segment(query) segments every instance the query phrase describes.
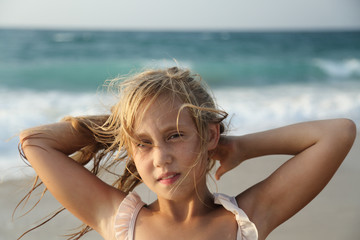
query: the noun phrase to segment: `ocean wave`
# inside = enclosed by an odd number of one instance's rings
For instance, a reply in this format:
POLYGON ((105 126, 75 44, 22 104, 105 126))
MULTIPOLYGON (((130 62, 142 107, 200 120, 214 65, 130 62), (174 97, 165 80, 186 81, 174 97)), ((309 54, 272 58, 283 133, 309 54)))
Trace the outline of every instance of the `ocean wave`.
POLYGON ((0 124, 7 127, 1 129, 1 136, 7 136, 9 137, 23 129, 35 125, 44 124, 60 120, 63 117, 67 115, 86 115, 102 113, 109 109, 106 102, 111 97, 100 93, 75 93, 56 91, 43 91, 21 90, 18 91, 2 89, 0 91, 1 100, 0 105, 0 124))
POLYGON ((293 85, 287 86, 274 86, 270 87, 221 89, 215 90, 219 105, 230 113, 231 123, 231 129, 237 133, 242 134, 256 131, 260 131, 302 121, 317 120, 331 118, 350 118, 360 125, 360 83, 355 83, 352 85, 341 85, 336 86, 332 85, 309 85, 297 86, 293 85))
MULTIPOLYGON (((102 93, 76 93, 57 91, 45 91, 22 90, 0 89, 0 125, 3 126, 0 131, 0 175, 5 179, 24 176, 23 172, 16 168, 24 165, 18 153, 18 135, 20 131, 34 126, 52 123, 58 121, 64 117, 69 115, 74 116, 101 114, 108 113, 112 102, 114 102, 114 96, 102 93)), ((23 170, 28 174, 29 170, 23 170)))
POLYGON ((351 58, 349 59, 339 60, 339 61, 323 59, 317 59, 313 60, 314 64, 326 73, 328 76, 338 78, 360 77, 360 60, 355 58, 351 58))
MULTIPOLYGON (((215 96, 219 105, 230 114, 229 118, 231 133, 244 134, 303 121, 343 117, 350 118, 360 125, 360 83, 355 83, 350 84, 326 85, 284 85, 278 86, 218 88, 214 89, 215 96)), ((1 89, 0 94, 0 124, 5 127, 0 129, 0 163, 1 172, 6 171, 6 178, 17 177, 24 175, 16 166, 24 166, 17 151, 18 139, 16 135, 22 130, 33 126, 55 122, 68 115, 76 116, 108 113, 111 105, 116 101, 115 97, 104 93, 82 93, 58 91, 50 91, 44 92, 32 90, 21 90, 1 89)))
POLYGON ((55 42, 60 43, 77 42, 86 42, 91 40, 92 38, 92 34, 87 32, 57 32, 52 34, 52 40, 55 42))
POLYGON ((147 69, 158 69, 158 68, 162 69, 176 66, 182 68, 192 69, 193 65, 193 63, 192 62, 188 60, 184 60, 178 61, 178 60, 174 58, 172 59, 144 59, 138 62, 141 63, 138 65, 142 68, 147 69))
MULTIPOLYGON (((271 127, 275 124, 285 124, 297 121, 335 117, 350 117, 360 122, 360 83, 354 82, 353 84, 295 85, 289 85, 245 87, 226 87, 212 89, 220 106, 232 114, 236 115, 244 129, 260 127, 271 127)), ((6 140, 23 129, 33 126, 58 121, 66 115, 77 116, 81 115, 102 114, 108 112, 112 104, 117 100, 107 92, 79 92, 19 90, 0 89, 0 124, 5 127, 0 130, 1 140, 6 140)))
POLYGON ((70 42, 74 40, 75 36, 75 34, 71 33, 55 33, 53 36, 53 40, 56 42, 70 42))

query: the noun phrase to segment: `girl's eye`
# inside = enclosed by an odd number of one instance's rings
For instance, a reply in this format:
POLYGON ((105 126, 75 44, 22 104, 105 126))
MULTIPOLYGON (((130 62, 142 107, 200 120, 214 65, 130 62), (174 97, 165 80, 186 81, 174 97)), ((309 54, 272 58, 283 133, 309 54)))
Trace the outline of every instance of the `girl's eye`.
POLYGON ((179 133, 178 133, 171 135, 169 138, 169 140, 178 138, 183 136, 183 134, 179 133))
POLYGON ((137 144, 138 145, 136 146, 141 148, 146 146, 143 144, 139 144, 141 143, 137 144))
POLYGON ((139 148, 143 148, 148 147, 151 143, 150 142, 142 141, 141 142, 137 144, 138 149, 139 148))

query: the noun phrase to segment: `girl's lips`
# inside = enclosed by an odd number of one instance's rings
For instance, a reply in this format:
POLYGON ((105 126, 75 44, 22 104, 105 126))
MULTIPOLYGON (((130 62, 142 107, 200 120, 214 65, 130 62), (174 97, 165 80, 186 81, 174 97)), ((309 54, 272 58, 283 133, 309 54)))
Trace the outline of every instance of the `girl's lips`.
POLYGON ((177 181, 180 176, 180 173, 167 173, 160 175, 160 177, 156 180, 159 182, 166 185, 170 185, 177 181))

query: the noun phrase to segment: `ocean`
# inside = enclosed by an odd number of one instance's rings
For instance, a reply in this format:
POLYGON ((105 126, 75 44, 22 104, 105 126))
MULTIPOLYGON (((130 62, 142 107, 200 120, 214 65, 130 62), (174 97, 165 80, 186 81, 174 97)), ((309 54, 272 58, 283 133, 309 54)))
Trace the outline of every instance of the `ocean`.
POLYGON ((201 75, 210 86, 219 105, 230 114, 229 126, 234 134, 243 134, 303 121, 341 117, 351 118, 360 126, 360 32, 152 32, 37 30, 22 30, 0 29, 0 126, 0 167, 1 179, 18 178, 30 174, 18 154, 17 148, 18 142, 17 134, 23 129, 56 121, 67 115, 106 114, 114 99, 103 87, 104 81, 131 72, 136 72, 148 68, 167 67, 176 65, 188 68, 201 75))

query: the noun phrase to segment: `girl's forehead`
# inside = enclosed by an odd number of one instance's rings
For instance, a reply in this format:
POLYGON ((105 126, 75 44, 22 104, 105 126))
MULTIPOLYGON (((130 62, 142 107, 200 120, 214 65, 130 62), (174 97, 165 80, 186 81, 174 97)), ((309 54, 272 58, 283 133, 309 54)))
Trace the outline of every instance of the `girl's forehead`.
POLYGON ((160 95, 159 97, 153 98, 144 99, 139 105, 135 114, 137 117, 147 115, 156 112, 159 114, 165 113, 176 110, 177 113, 183 104, 184 103, 177 98, 169 96, 164 95, 160 95))
POLYGON ((155 125, 175 125, 179 122, 180 123, 184 121, 187 122, 192 120, 191 116, 187 108, 181 109, 183 104, 180 100, 172 98, 167 98, 163 96, 151 101, 146 101, 139 107, 137 112, 135 116, 134 130, 137 131, 145 127, 144 125, 150 126, 155 125))

